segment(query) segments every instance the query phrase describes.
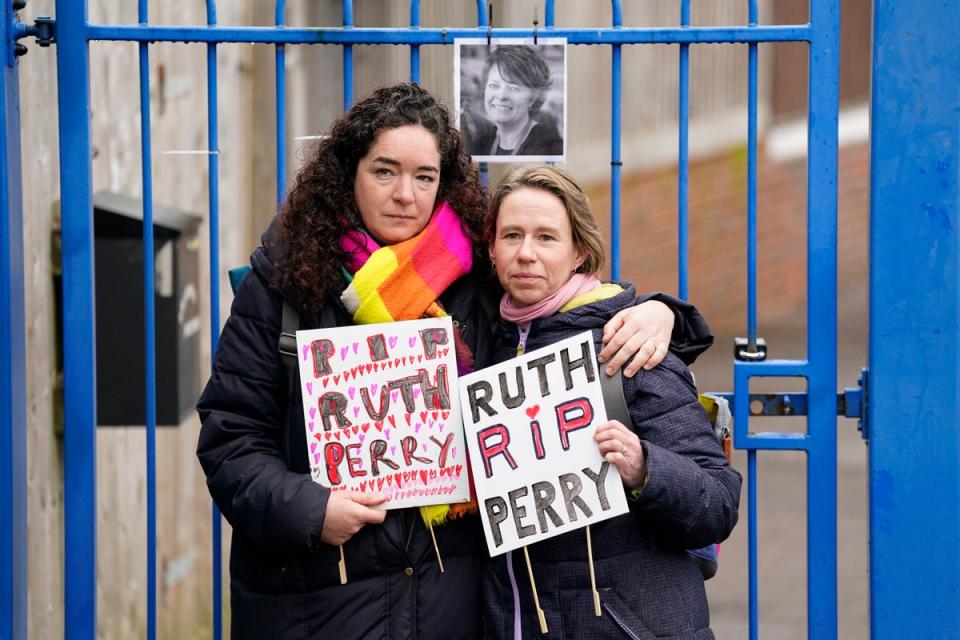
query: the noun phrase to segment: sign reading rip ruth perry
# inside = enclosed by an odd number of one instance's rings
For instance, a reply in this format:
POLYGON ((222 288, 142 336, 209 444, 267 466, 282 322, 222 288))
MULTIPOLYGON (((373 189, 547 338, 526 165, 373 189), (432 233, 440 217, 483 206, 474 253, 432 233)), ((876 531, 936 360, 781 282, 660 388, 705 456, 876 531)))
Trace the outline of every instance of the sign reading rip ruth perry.
POLYGON ((313 480, 334 490, 377 491, 389 496, 386 509, 468 501, 469 484, 457 392, 457 370, 451 321, 449 317, 382 324, 298 331, 297 340, 307 442, 313 480))
POLYGON ((475 486, 488 546, 492 556, 628 512, 625 494, 617 468, 604 461, 593 438, 597 425, 607 421, 591 334, 587 332, 461 378, 460 394, 475 486))

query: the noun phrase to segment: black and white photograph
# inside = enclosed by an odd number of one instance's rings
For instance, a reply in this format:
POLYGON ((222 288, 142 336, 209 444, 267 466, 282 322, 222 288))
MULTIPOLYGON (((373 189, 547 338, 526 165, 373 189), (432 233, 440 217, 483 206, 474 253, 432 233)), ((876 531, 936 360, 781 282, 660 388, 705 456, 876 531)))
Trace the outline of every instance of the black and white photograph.
POLYGON ((456 39, 454 58, 454 83, 458 126, 466 141, 468 151, 476 162, 506 163, 535 161, 563 161, 565 157, 566 123, 566 39, 562 38, 516 39, 484 39, 456 39))

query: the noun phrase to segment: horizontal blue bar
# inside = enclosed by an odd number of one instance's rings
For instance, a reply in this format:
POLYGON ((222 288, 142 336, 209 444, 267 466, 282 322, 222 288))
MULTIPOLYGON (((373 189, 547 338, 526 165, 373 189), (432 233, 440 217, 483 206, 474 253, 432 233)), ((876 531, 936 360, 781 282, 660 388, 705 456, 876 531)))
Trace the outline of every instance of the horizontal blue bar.
MULTIPOLYGON (((87 38, 91 40, 112 41, 252 43, 275 44, 368 44, 411 45, 452 44, 455 38, 487 38, 487 28, 457 28, 453 29, 431 28, 298 28, 199 26, 192 27, 145 25, 95 25, 87 26, 87 38)), ((625 28, 564 29, 546 28, 538 30, 539 37, 565 37, 569 44, 652 44, 675 43, 742 43, 810 41, 811 28, 801 25, 777 25, 760 27, 733 26, 727 27, 625 28)), ((500 28, 489 31, 496 38, 530 38, 534 32, 529 28, 500 28)))
POLYGON ((811 444, 809 435, 804 433, 786 432, 758 432, 735 438, 735 445, 737 449, 748 450, 796 450, 809 451, 811 444))

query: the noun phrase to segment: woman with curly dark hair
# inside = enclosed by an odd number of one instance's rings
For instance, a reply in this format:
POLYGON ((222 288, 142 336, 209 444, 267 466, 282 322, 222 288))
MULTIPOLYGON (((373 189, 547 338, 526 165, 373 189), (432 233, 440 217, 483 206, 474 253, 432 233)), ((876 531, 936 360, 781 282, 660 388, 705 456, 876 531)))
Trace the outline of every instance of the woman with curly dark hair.
MULTIPOLYGON (((383 511, 384 495, 332 491, 311 481, 299 381, 290 379, 278 345, 284 303, 299 309, 301 328, 326 328, 450 314, 456 328, 458 367, 485 366, 492 362, 499 293, 479 238, 488 200, 447 110, 426 91, 409 83, 377 90, 338 119, 297 178, 286 202, 251 258, 252 271, 241 283, 219 342, 212 375, 197 406, 203 423, 197 452, 213 498, 233 528, 231 555, 232 636, 236 638, 472 637, 478 634, 480 560, 486 555, 477 518, 464 505, 383 511), (436 542, 445 570, 442 574, 425 518, 436 523, 436 542), (342 547, 350 580, 342 585, 337 571, 342 547)), ((615 368, 633 358, 625 374, 664 357, 674 321, 673 310, 651 301, 612 321, 604 355, 615 368)), ((675 347, 695 358, 710 335, 693 308, 667 299, 679 311, 675 347)))

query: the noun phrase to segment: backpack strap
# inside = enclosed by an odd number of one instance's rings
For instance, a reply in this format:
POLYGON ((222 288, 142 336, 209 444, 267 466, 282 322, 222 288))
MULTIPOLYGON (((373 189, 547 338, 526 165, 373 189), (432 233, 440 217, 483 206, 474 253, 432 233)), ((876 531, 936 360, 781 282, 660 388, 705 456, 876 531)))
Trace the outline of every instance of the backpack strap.
POLYGON ((295 386, 298 382, 296 333, 300 325, 300 317, 298 312, 288 301, 284 299, 282 310, 280 334, 278 340, 278 349, 287 370, 288 386, 288 397, 292 397, 295 386))
POLYGON ((601 368, 599 376, 603 398, 608 420, 618 420, 626 426, 632 428, 634 425, 627 406, 623 390, 623 386, 622 369, 618 369, 618 371, 612 375, 608 375, 601 368))

